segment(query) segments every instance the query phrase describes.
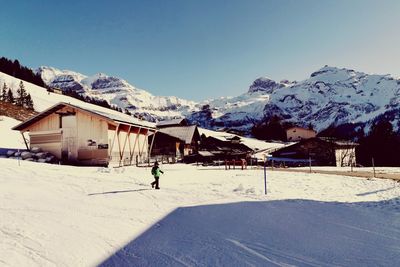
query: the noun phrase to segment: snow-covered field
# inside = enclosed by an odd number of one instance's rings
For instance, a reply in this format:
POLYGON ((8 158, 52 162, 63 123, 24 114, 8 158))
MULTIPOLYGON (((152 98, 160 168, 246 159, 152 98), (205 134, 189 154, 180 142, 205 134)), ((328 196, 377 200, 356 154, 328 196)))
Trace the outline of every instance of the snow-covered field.
MULTIPOLYGON (((346 172, 355 171, 368 172, 373 173, 373 167, 354 167, 353 169, 350 167, 344 167, 324 166, 312 166, 312 170, 319 171, 328 171, 337 172, 335 171, 346 172)), ((398 167, 375 167, 375 171, 378 173, 399 174, 400 174, 400 168, 398 167)), ((291 169, 305 170, 309 170, 309 167, 296 167, 291 169)))
POLYGON ((7 148, 22 149, 26 149, 26 147, 21 134, 20 134, 16 131, 11 130, 11 128, 17 125, 22 122, 6 116, 0 116, 0 148, 7 148))
POLYGON ((226 266, 400 266, 400 213, 399 206, 400 184, 391 180, 367 179, 320 174, 277 172, 267 172, 268 194, 264 196, 263 170, 257 169, 226 171, 222 169, 178 164, 161 166, 165 172, 160 181, 161 190, 154 190, 149 186, 152 179, 149 168, 126 167, 118 168, 76 167, 24 162, 8 159, 0 159, 0 265, 11 266, 226 266))

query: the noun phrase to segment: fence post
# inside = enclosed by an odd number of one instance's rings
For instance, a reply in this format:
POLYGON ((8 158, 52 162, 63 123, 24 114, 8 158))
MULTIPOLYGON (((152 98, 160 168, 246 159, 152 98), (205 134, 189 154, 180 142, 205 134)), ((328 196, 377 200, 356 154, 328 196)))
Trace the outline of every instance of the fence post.
POLYGON ((267 195, 267 182, 266 178, 267 180, 266 165, 266 159, 264 162, 264 183, 265 195, 267 195))
POLYGON ((372 156, 372 160, 373 172, 373 178, 377 177, 376 176, 375 169, 374 159, 372 156))

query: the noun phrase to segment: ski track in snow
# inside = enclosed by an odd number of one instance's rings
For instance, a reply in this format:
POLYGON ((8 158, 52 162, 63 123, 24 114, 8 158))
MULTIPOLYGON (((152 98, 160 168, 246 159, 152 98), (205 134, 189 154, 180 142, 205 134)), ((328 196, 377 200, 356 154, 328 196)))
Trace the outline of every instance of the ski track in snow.
POLYGON ((244 250, 252 254, 253 255, 258 257, 268 262, 281 267, 291 267, 296 265, 294 265, 286 264, 281 262, 277 262, 265 256, 250 248, 246 246, 237 240, 227 239, 227 240, 231 242, 235 245, 244 250))

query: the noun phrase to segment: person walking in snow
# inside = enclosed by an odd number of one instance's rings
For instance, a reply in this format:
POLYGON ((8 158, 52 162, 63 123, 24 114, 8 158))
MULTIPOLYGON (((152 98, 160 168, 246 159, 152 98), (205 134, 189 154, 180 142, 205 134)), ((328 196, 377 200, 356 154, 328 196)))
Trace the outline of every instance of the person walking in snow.
POLYGON ((159 168, 158 163, 157 161, 156 161, 153 166, 151 172, 154 177, 155 181, 154 180, 151 184, 152 188, 159 189, 159 180, 161 173, 163 174, 164 172, 159 168))

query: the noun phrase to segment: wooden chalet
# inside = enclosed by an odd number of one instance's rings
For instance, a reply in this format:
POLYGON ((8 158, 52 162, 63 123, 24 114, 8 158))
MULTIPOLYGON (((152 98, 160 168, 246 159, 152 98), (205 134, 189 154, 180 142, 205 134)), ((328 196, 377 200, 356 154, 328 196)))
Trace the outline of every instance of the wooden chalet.
POLYGON ((199 132, 196 125, 189 126, 174 126, 159 128, 155 134, 155 139, 153 134, 149 139, 149 144, 153 143, 151 155, 154 156, 171 156, 180 159, 192 154, 197 153, 199 144, 200 138, 199 132))
POLYGON ((359 144, 348 141, 342 141, 326 138, 311 138, 302 140, 292 145, 280 149, 271 153, 275 162, 284 161, 289 165, 291 161, 295 165, 308 165, 309 160, 313 161, 313 165, 326 166, 336 166, 340 167, 345 166, 349 166, 356 163, 355 147, 359 144))
POLYGON ((121 165, 127 165, 147 161, 150 153, 151 145, 148 145, 148 136, 156 131, 155 125, 113 110, 82 102, 72 104, 60 102, 26 121, 14 127, 13 130, 20 131, 25 141, 27 148, 38 147, 45 151, 52 153, 63 163, 82 165, 107 165, 110 163, 115 163, 121 165))
POLYGON ((223 139, 219 137, 202 135, 201 146, 201 151, 207 151, 213 154, 215 159, 222 160, 229 159, 244 159, 249 158, 253 151, 253 150, 241 142, 241 138, 237 136, 228 136, 223 139))

